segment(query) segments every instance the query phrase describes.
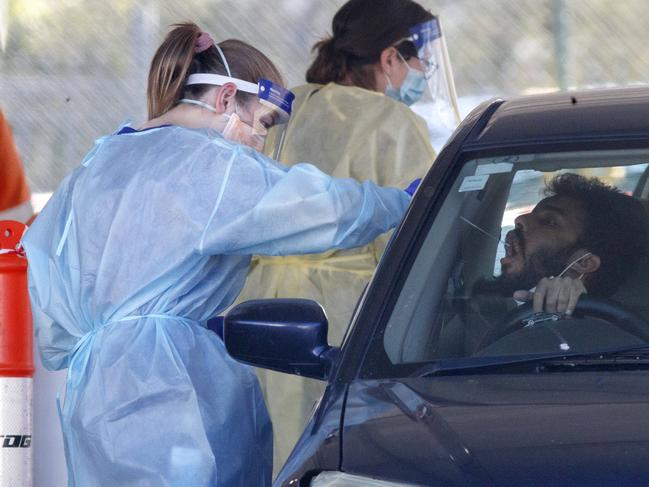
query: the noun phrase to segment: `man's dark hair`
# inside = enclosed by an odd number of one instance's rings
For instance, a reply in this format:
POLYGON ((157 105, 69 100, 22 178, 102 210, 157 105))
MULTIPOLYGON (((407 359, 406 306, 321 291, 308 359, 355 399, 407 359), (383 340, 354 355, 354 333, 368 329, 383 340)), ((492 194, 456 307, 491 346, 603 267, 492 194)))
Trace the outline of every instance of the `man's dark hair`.
POLYGON ((559 174, 547 184, 546 194, 570 198, 580 203, 586 216, 582 233, 578 236, 577 246, 584 248, 601 258, 600 269, 588 278, 588 292, 600 296, 611 296, 635 269, 640 258, 645 255, 649 246, 649 215, 641 203, 637 200, 620 192, 616 187, 610 186, 595 178, 587 178, 573 173, 559 174))

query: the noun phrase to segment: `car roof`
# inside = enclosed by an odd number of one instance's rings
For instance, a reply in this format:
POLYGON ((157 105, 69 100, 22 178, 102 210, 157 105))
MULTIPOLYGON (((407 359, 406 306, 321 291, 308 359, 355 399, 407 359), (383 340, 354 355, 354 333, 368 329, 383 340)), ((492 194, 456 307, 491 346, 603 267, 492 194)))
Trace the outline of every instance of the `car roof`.
POLYGON ((483 129, 467 142, 469 146, 495 146, 593 138, 609 136, 649 137, 649 86, 632 87, 562 92, 525 96, 504 101, 496 100, 480 108, 484 117, 489 111, 491 114, 483 129))

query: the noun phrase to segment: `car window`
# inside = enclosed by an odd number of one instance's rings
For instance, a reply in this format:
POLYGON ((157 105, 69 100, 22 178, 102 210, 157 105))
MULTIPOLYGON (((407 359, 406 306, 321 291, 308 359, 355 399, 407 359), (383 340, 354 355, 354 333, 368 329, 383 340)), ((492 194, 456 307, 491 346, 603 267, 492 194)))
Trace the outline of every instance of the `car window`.
POLYGON ((644 187, 649 159, 649 151, 627 150, 514 155, 468 160, 453 183, 422 244, 400 290, 389 319, 372 339, 370 357, 384 356, 386 367, 404 364, 424 364, 440 360, 467 360, 489 357, 543 354, 558 352, 581 353, 645 345, 649 343, 649 325, 643 330, 645 320, 649 322, 649 261, 644 254, 649 250, 649 228, 647 192, 644 187), (531 324, 527 320, 534 311, 512 297, 515 289, 534 292, 543 277, 571 286, 583 285, 587 295, 598 302, 614 302, 612 316, 593 313, 567 315, 547 309, 531 324))

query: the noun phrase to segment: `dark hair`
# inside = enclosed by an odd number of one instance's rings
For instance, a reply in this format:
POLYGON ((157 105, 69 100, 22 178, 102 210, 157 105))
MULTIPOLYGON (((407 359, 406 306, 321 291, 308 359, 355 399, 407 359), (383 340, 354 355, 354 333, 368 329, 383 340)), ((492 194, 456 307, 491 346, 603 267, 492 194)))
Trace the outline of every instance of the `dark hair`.
POLYGON ((372 90, 376 89, 374 65, 380 60, 380 53, 386 48, 399 43, 396 47, 406 60, 416 55, 416 48, 411 41, 398 42, 409 35, 409 29, 417 24, 434 19, 434 15, 413 0, 350 0, 341 7, 335 15, 332 22, 332 36, 313 45, 313 51, 317 51, 317 56, 306 72, 306 82, 323 84, 334 82, 341 84, 348 84, 372 90))
POLYGON ((608 185, 596 178, 588 178, 575 174, 567 173, 556 176, 547 185, 546 194, 570 198, 580 203, 586 216, 582 233, 578 238, 577 245, 599 256, 601 261, 599 270, 589 277, 588 291, 594 295, 611 296, 633 271, 641 257, 646 253, 649 246, 649 215, 641 203, 637 200, 620 192, 617 188, 608 185))
MULTIPOLYGON (((185 22, 174 25, 154 55, 149 72, 147 96, 149 117, 151 119, 158 117, 170 109, 182 98, 200 99, 212 85, 195 85, 185 86, 185 81, 190 74, 199 73, 227 74, 222 58, 214 45, 199 53, 195 52, 197 40, 203 31, 193 22, 185 22)), ((226 58, 232 76, 256 84, 262 77, 279 84, 284 84, 279 71, 265 55, 252 46, 242 41, 230 39, 218 43, 226 58)), ((237 91, 237 100, 244 104, 256 95, 237 91)))

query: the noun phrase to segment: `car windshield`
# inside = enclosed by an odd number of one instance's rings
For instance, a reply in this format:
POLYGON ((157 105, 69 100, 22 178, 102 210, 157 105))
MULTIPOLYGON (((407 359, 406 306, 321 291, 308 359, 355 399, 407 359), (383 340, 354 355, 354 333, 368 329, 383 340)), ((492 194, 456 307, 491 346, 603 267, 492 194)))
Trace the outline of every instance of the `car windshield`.
POLYGON ((638 348, 649 345, 649 264, 647 236, 649 192, 649 150, 628 150, 527 154, 467 160, 445 197, 409 271, 380 339, 375 341, 391 364, 424 364, 443 361, 465 364, 500 357, 505 361, 514 357, 541 357, 638 348), (525 301, 534 299, 534 293, 543 297, 541 313, 525 301), (579 303, 573 313, 562 312, 579 295, 579 303))

